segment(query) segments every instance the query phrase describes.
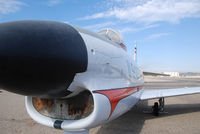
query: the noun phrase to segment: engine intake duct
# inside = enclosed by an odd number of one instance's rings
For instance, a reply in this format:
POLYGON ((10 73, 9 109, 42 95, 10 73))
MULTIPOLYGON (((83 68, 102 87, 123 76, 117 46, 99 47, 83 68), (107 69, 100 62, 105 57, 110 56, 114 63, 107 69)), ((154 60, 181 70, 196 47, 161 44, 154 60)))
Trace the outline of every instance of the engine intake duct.
POLYGON ((92 95, 89 91, 85 91, 74 97, 65 99, 45 99, 33 97, 33 105, 36 110, 41 114, 51 118, 62 120, 76 120, 84 118, 88 116, 92 113, 94 107, 94 103, 92 95))

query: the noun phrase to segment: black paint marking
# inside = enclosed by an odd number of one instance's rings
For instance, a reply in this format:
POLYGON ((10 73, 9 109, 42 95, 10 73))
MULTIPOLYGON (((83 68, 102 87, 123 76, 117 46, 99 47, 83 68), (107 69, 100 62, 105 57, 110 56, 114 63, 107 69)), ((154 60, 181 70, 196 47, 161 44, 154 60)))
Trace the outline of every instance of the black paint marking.
POLYGON ((61 129, 61 125, 63 121, 59 120, 56 120, 54 123, 54 128, 59 129, 61 129))

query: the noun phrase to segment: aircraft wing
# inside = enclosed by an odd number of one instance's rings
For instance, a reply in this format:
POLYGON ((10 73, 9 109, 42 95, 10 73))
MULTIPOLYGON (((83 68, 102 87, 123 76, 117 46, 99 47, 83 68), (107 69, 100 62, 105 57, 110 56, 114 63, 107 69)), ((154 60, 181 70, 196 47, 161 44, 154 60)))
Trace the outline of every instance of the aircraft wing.
POLYGON ((159 90, 160 89, 150 90, 144 90, 142 96, 141 94, 140 100, 146 100, 160 98, 171 97, 176 96, 187 95, 200 93, 200 87, 189 87, 191 88, 186 87, 184 88, 169 89, 165 89, 159 90))
POLYGON ((160 73, 148 72, 143 72, 143 75, 146 76, 171 76, 169 75, 160 73))

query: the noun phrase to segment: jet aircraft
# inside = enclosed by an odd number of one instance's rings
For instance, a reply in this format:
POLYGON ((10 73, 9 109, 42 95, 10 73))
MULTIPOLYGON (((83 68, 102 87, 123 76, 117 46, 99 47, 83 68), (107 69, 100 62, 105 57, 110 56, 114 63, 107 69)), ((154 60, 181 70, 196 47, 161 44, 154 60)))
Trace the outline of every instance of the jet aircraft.
MULTIPOLYGON (((111 29, 104 29, 97 33, 92 32, 79 27, 63 23, 51 21, 31 20, 25 21, 18 21, 2 23, 0 25, 0 88, 12 92, 26 96, 25 102, 27 111, 31 118, 40 124, 59 129, 63 129, 65 134, 89 133, 90 128, 106 123, 120 116, 129 110, 139 101, 158 98, 162 109, 164 106, 164 98, 173 96, 200 93, 200 88, 187 88, 156 90, 143 90, 144 81, 143 78, 143 73, 135 62, 133 56, 126 52, 126 48, 124 44, 122 35, 118 31, 111 29)), ((155 103, 153 112, 158 114, 159 110, 158 103, 155 103)))

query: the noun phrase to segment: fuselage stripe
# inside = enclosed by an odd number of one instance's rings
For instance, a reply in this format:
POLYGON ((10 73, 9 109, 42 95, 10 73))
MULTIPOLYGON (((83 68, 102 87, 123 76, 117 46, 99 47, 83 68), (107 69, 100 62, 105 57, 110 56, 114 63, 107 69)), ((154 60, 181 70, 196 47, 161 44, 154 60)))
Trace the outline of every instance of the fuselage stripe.
POLYGON ((94 92, 92 93, 97 93, 105 95, 109 100, 111 105, 111 110, 110 114, 108 118, 109 119, 114 111, 119 101, 131 95, 132 94, 137 92, 141 90, 143 86, 138 86, 136 87, 121 88, 117 89, 103 90, 92 91, 94 92))

